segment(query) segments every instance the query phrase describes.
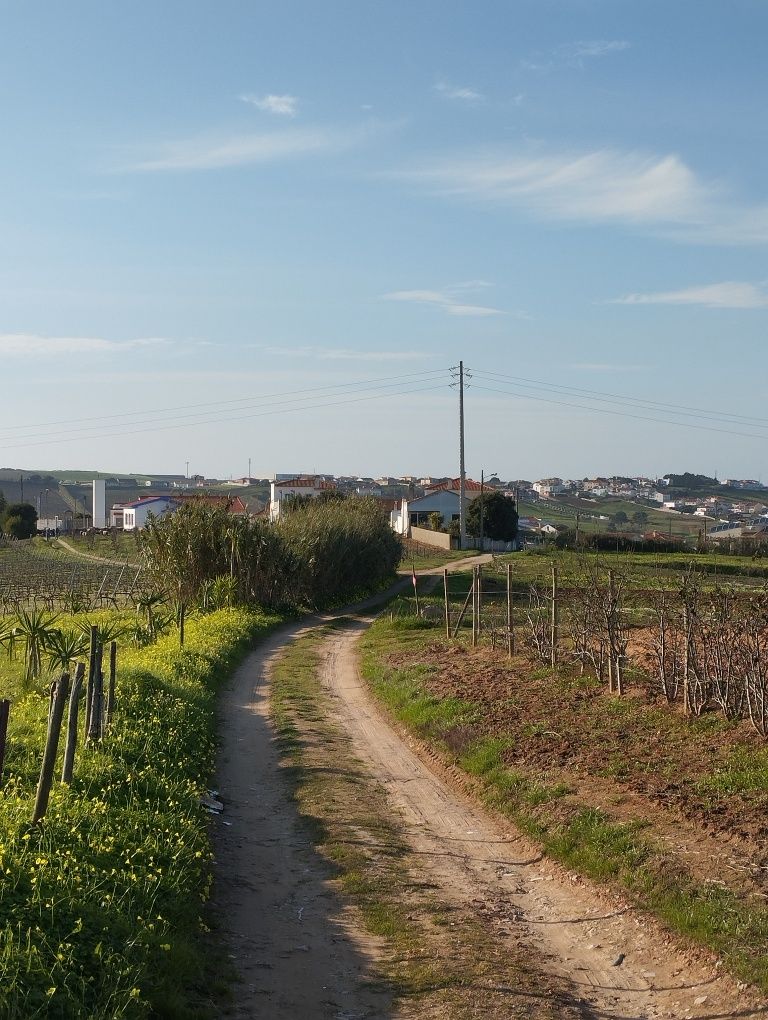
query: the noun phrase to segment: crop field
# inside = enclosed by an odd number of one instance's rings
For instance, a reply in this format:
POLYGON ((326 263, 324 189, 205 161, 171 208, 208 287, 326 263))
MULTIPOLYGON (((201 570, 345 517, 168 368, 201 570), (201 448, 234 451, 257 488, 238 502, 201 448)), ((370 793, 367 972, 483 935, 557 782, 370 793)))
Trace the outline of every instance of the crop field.
POLYGON ((542 518, 575 529, 577 512, 579 516, 579 527, 582 532, 606 532, 612 516, 621 511, 630 519, 625 529, 632 531, 657 531, 673 537, 695 539, 704 528, 703 518, 662 511, 646 505, 626 500, 604 498, 597 501, 587 500, 564 496, 558 498, 532 502, 520 501, 519 511, 521 515, 542 518), (646 513, 646 522, 639 527, 632 523, 633 515, 638 512, 646 513))
POLYGON ((442 587, 422 580, 419 616, 412 596, 399 599, 363 639, 365 676, 392 713, 449 761, 471 775, 491 806, 509 816, 570 870, 609 883, 685 937, 717 953, 734 972, 768 990, 768 924, 765 841, 768 800, 768 592, 755 564, 706 557, 695 575, 686 560, 580 557, 561 552, 553 558, 523 554, 500 558, 481 573, 479 609, 472 595, 473 573, 448 575, 450 638, 446 633, 442 587), (506 591, 507 562, 511 563, 513 590, 506 591), (556 592, 552 590, 552 565, 558 568, 556 592))
POLYGON ((731 585, 747 587, 763 586, 768 580, 768 564, 747 557, 695 552, 665 553, 608 552, 600 553, 542 549, 494 557, 493 573, 500 578, 506 575, 506 565, 511 564, 513 587, 523 591, 531 584, 546 584, 551 576, 551 567, 557 565, 563 584, 582 584, 596 569, 605 570, 611 569, 624 579, 628 586, 639 589, 658 589, 680 587, 686 574, 695 573, 703 586, 731 585))
POLYGON ((54 609, 78 610, 124 606, 138 587, 141 568, 127 562, 121 565, 76 557, 57 545, 32 540, 0 544, 0 612, 22 603, 35 603, 54 609))

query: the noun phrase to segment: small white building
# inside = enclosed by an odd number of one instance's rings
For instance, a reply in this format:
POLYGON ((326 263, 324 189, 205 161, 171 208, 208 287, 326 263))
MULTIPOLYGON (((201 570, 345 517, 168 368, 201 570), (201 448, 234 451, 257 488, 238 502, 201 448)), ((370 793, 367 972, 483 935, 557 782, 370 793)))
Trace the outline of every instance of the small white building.
POLYGON ((284 501, 299 498, 316 498, 329 492, 338 491, 335 483, 319 476, 305 476, 284 478, 277 476, 270 484, 270 506, 269 517, 272 522, 279 520, 281 513, 281 506, 284 501))
POLYGON ((145 528, 149 516, 158 517, 177 509, 178 505, 171 497, 161 496, 151 496, 122 506, 122 529, 128 531, 145 528))

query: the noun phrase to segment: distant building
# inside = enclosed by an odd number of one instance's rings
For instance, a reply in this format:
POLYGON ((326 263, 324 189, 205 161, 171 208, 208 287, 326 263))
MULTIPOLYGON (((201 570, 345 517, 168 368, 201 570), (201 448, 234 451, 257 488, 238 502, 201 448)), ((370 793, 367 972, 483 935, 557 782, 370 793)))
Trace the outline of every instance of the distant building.
POLYGON ((334 482, 320 476, 314 476, 284 477, 277 474, 275 480, 270 483, 270 506, 269 515, 272 522, 280 519, 282 505, 285 501, 298 498, 316 498, 331 492, 338 492, 338 487, 334 482))
POLYGON ((116 519, 122 510, 122 530, 130 531, 144 528, 150 515, 159 517, 178 508, 178 502, 167 496, 150 496, 112 509, 111 516, 111 522, 113 513, 116 519))

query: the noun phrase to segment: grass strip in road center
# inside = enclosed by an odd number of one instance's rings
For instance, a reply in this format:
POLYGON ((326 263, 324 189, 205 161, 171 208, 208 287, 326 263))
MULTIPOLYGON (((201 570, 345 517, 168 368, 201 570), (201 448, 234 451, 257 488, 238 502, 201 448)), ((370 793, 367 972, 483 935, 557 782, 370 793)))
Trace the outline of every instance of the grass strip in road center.
POLYGON ((536 972, 530 956, 510 939, 502 939, 473 910, 455 907, 443 902, 423 860, 417 861, 400 831, 399 820, 388 803, 385 792, 356 755, 345 732, 334 719, 333 704, 320 679, 323 644, 332 634, 332 624, 294 641, 275 666, 272 678, 272 710, 284 763, 288 770, 297 807, 318 851, 328 864, 329 876, 342 897, 356 908, 361 925, 379 938, 384 950, 370 979, 382 983, 409 1016, 415 1007, 423 1019, 475 1020, 491 1016, 548 1020, 572 1015, 547 978, 536 972))

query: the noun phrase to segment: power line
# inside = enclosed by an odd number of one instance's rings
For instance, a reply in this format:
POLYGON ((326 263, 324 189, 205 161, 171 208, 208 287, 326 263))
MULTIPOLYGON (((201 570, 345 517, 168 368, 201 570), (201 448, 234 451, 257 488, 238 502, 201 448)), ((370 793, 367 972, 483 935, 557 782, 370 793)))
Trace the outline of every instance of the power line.
POLYGON ((563 392, 567 395, 574 395, 604 402, 637 405, 641 408, 664 408, 678 415, 688 417, 699 417, 709 420, 723 420, 727 423, 742 424, 760 428, 768 428, 768 418, 746 416, 711 408, 707 409, 678 404, 672 404, 644 398, 638 398, 538 380, 527 379, 523 377, 511 376, 496 372, 476 370, 476 374, 522 387, 531 387, 551 392, 563 392))
MULTIPOLYGON (((248 420, 274 414, 285 414, 293 412, 322 409, 389 397, 406 396, 412 394, 447 389, 448 383, 440 383, 433 386, 419 387, 394 393, 371 393, 348 399, 284 408, 273 407, 267 410, 246 415, 184 423, 175 423, 139 429, 122 429, 116 432, 97 432, 80 438, 84 440, 109 439, 151 432, 155 432, 248 420)), ((35 442, 23 443, 0 447, 0 450, 16 449, 73 442, 71 437, 42 440, 38 438, 35 442)))
MULTIPOLYGON (((268 401, 275 408, 295 403, 307 394, 320 394, 335 387, 328 386, 286 392, 289 394, 298 394, 286 400, 275 399, 286 394, 270 394, 238 400, 237 403, 245 403, 242 407, 229 409, 233 412, 245 411, 253 407, 261 407, 268 401)), ((95 426, 83 426, 58 431, 54 433, 33 433, 17 435, 0 436, 0 440, 14 440, 14 445, 21 440, 43 440, 47 438, 59 440, 66 437, 73 437, 80 433, 92 433, 95 426)), ((218 412, 211 410, 177 416, 173 423, 174 427, 187 424, 192 425, 222 420, 208 417, 218 412)), ((373 389, 389 389, 397 387, 401 383, 378 380, 365 383, 355 384, 357 389, 351 390, 353 394, 363 393, 373 389)), ((445 369, 422 373, 418 373, 410 376, 394 377, 406 380, 406 384, 427 380, 417 378, 417 376, 434 378, 445 373, 445 369)), ((167 418, 135 418, 128 423, 133 429, 135 426, 167 422, 167 418)), ((109 428, 121 427, 121 423, 114 422, 109 428)), ((337 387, 348 387, 354 384, 337 384, 337 387)), ((113 415, 106 418, 119 418, 123 415, 113 415)), ((86 420, 102 422, 100 418, 86 420)), ((87 434, 76 438, 90 438, 87 434)), ((337 396, 334 392, 326 396, 337 396)), ((104 434, 100 429, 98 434, 104 434)), ((121 430, 121 434, 126 434, 121 430)))
MULTIPOLYGON (((438 375, 446 372, 445 368, 436 369, 379 378, 375 380, 358 380, 345 383, 330 384, 326 386, 283 391, 272 394, 235 398, 224 400, 144 409, 139 414, 170 414, 181 410, 222 407, 227 405, 248 404, 276 397, 318 393, 331 390, 351 388, 372 385, 376 386, 392 381, 400 381, 438 375)), ((10 428, 0 429, 0 432, 13 432, 17 429, 43 428, 55 425, 74 424, 85 422, 102 422, 122 418, 132 418, 138 413, 134 410, 111 414, 24 424, 10 428)))
POLYGON ((476 384, 476 389, 499 394, 509 397, 516 397, 591 412, 619 416, 653 423, 683 427, 690 429, 707 431, 747 438, 764 440, 765 436, 752 433, 746 433, 687 422, 683 422, 634 414, 630 412, 570 403, 566 401, 532 395, 527 393, 517 393, 476 384))

